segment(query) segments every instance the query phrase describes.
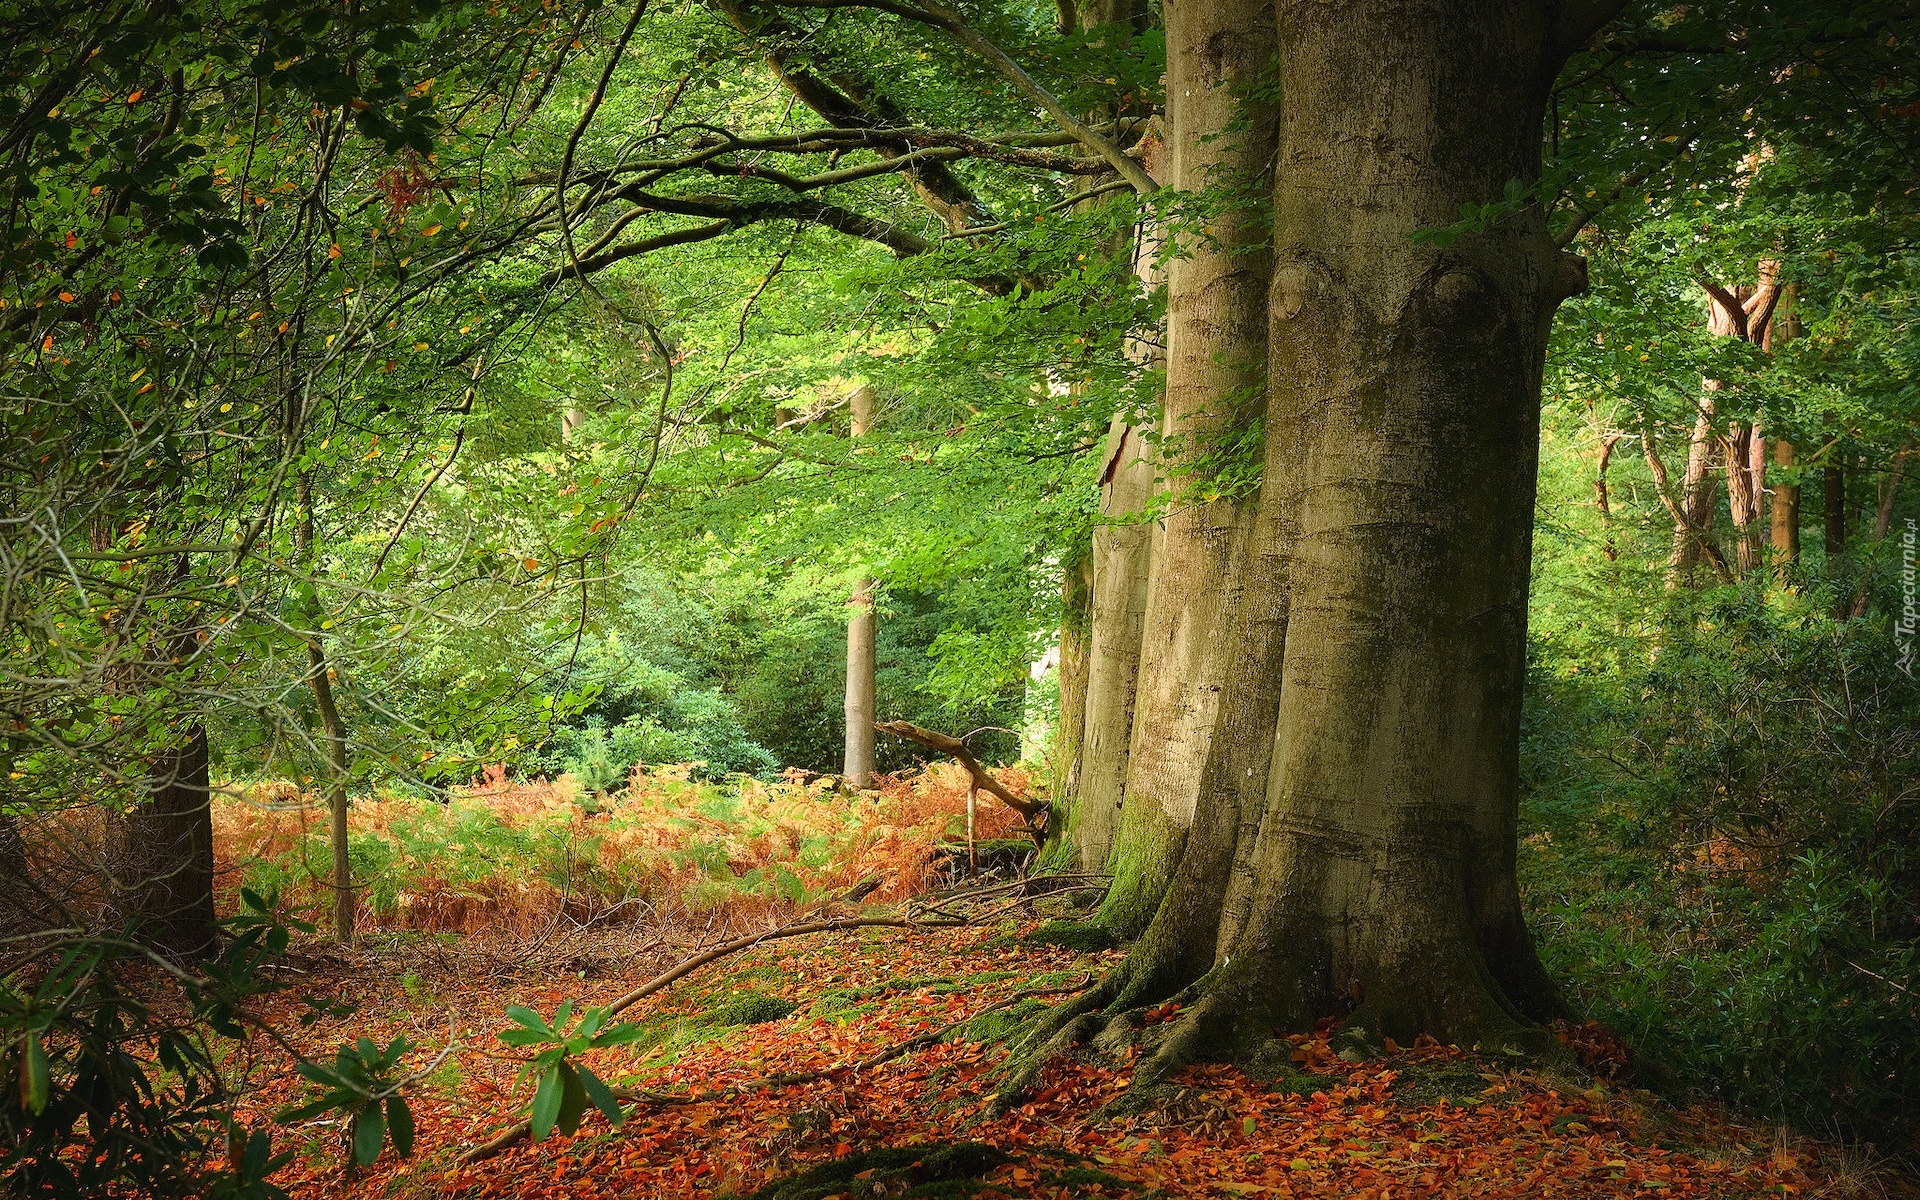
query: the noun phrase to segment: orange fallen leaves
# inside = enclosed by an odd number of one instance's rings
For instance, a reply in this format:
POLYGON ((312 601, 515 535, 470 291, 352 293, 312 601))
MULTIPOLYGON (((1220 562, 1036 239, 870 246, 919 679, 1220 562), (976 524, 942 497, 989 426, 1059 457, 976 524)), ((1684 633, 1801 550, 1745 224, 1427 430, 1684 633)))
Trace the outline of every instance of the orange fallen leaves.
MULTIPOLYGON (((1141 1116, 1093 1119, 1131 1080, 1130 1062, 1062 1060, 1051 1065, 1027 1102, 999 1119, 984 1110, 1006 1050, 996 1043, 948 1041, 874 1068, 695 1103, 641 1105, 618 1132, 590 1117, 577 1136, 520 1146, 466 1168, 448 1168, 454 1151, 504 1127, 527 1098, 510 1087, 516 1061, 486 1053, 503 1002, 523 1001, 550 1008, 564 995, 603 1004, 629 980, 525 979, 502 986, 448 976, 410 977, 437 1002, 423 1005, 366 967, 312 982, 362 1003, 360 1015, 301 1034, 323 1048, 349 1029, 431 1036, 451 1017, 467 1045, 457 1081, 416 1091, 421 1154, 408 1164, 386 1157, 352 1183, 338 1169, 339 1130, 317 1125, 279 1134, 305 1151, 276 1180, 298 1197, 444 1196, 454 1200, 693 1197, 745 1194, 777 1177, 877 1148, 976 1140, 1010 1156, 986 1177, 996 1194, 1020 1197, 1318 1197, 1751 1196, 1807 1193, 1818 1182, 1813 1157, 1771 1153, 1761 1138, 1704 1112, 1661 1110, 1643 1095, 1580 1091, 1529 1074, 1486 1071, 1466 1095, 1422 1101, 1408 1085, 1437 1068, 1472 1081, 1480 1067, 1458 1051, 1424 1038, 1375 1062, 1345 1062, 1330 1049, 1328 1028, 1292 1038, 1306 1094, 1277 1090, 1223 1064, 1189 1068, 1170 1101, 1141 1116), (1665 1139, 1721 1150, 1672 1149, 1665 1139)), ((738 981, 802 1005, 795 1015, 693 1046, 673 1061, 653 1050, 614 1050, 593 1065, 611 1080, 664 1092, 712 1093, 776 1074, 844 1067, 898 1040, 966 1017, 1024 987, 1038 973, 1108 967, 1119 954, 1079 955, 1059 948, 995 943, 995 930, 971 929, 935 934, 887 930, 766 946, 627 1013, 638 1020, 697 1008, 694 994, 738 981), (869 998, 853 1009, 810 1016, 806 1007, 831 992, 869 998)), ((298 1094, 298 1080, 282 1071, 246 1104, 254 1118, 298 1094)), ((856 1176, 847 1198, 871 1194, 856 1176)))

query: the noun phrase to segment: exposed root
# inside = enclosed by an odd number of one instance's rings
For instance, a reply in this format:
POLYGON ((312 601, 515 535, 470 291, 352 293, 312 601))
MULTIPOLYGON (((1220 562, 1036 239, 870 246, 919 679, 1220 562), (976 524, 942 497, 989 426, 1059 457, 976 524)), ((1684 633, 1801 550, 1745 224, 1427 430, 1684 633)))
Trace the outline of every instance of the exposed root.
POLYGON ((1171 990, 1164 971, 1144 968, 1139 949, 1089 991, 1037 1017, 1028 1033, 1014 1042, 1014 1057, 988 1109, 997 1116, 1017 1107, 1040 1078, 1049 1064, 1090 1043, 1101 1052, 1118 1055, 1139 1038, 1148 1005, 1165 998, 1171 990))

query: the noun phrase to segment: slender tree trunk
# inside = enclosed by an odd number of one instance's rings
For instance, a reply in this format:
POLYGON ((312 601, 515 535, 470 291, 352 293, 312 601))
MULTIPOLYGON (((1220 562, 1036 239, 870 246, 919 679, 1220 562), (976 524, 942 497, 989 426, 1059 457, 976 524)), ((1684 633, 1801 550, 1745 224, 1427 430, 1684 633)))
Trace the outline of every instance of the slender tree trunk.
POLYGON ((1834 460, 1838 455, 1837 447, 1830 446, 1822 474, 1823 490, 1823 548, 1831 570, 1845 554, 1847 545, 1846 475, 1844 466, 1834 460))
POLYGON ((1682 515, 1676 519, 1669 565, 1668 588, 1687 584, 1702 557, 1720 559, 1714 528, 1717 506, 1717 489, 1713 469, 1716 446, 1715 427, 1716 394, 1710 389, 1700 398, 1690 441, 1686 468, 1683 478, 1680 503, 1682 515))
POLYGON ((1759 425, 1734 420, 1730 425, 1725 454, 1730 515, 1736 536, 1736 575, 1743 576, 1760 568, 1764 557, 1764 526, 1762 522, 1762 499, 1764 491, 1765 448, 1759 425))
MULTIPOLYGON (((871 787, 875 763, 876 673, 876 621, 872 578, 862 578, 856 582, 849 603, 848 649, 844 708, 846 720, 843 775, 853 788, 871 787)), ((874 416, 874 391, 869 385, 860 385, 849 395, 852 437, 857 440, 871 432, 874 416)))
MULTIPOLYGON (((1881 485, 1875 520, 1871 532, 1871 540, 1876 543, 1884 540, 1891 528, 1902 478, 1908 457, 1914 453, 1916 441, 1910 437, 1893 456, 1886 476, 1881 485)), ((1851 617, 1865 616, 1870 598, 1870 578, 1863 576, 1855 595, 1850 612, 1851 617)))
POLYGON ((1594 484, 1595 492, 1595 505, 1601 519, 1603 534, 1602 553, 1609 562, 1617 561, 1618 553, 1612 530, 1610 496, 1607 474, 1613 450, 1623 435, 1617 432, 1608 432, 1603 437, 1598 453, 1594 484))
MULTIPOLYGON (((1777 476, 1772 486, 1770 506, 1771 543, 1783 586, 1789 582, 1800 557, 1800 540, 1799 485, 1786 482, 1786 476, 1777 476)), ((1774 440, 1772 451, 1773 465, 1784 470, 1794 467, 1796 450, 1793 443, 1784 438, 1774 440)))
MULTIPOLYGON (((1084 548, 1063 567, 1063 617, 1059 635, 1059 718, 1055 733, 1053 776, 1054 822, 1061 822, 1076 800, 1087 709, 1092 587, 1092 558, 1084 548)), ((1063 833, 1065 823, 1049 832, 1063 833)))
POLYGON ((149 797, 116 823, 113 852, 119 905, 123 913, 139 921, 142 933, 156 945, 178 956, 197 957, 211 953, 217 941, 218 928, 213 895, 214 875, 207 738, 204 728, 194 725, 175 748, 155 760, 148 778, 149 797))
POLYGON ((1070 836, 1083 869, 1100 870, 1108 863, 1124 802, 1152 542, 1151 529, 1137 517, 1153 496, 1153 473, 1140 433, 1116 418, 1110 429, 1101 490, 1101 525, 1095 530, 1091 555, 1092 588, 1084 734, 1070 836))
MULTIPOLYGON (((328 785, 329 836, 335 940, 342 945, 352 945, 356 930, 356 898, 352 880, 348 819, 350 762, 347 732, 333 693, 334 671, 329 663, 319 634, 321 611, 316 583, 310 583, 307 611, 309 680, 325 738, 328 785)), ((310 581, 317 580, 314 564, 314 526, 311 473, 302 471, 296 478, 296 514, 295 543, 296 559, 310 581)))

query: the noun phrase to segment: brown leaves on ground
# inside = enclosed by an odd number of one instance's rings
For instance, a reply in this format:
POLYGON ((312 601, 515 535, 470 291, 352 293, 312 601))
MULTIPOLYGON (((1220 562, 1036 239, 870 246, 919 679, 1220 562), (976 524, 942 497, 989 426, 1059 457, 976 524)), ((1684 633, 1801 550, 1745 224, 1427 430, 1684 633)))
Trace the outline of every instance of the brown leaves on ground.
MULTIPOLYGON (((1007 1051, 999 1041, 948 1040, 868 1070, 697 1102, 640 1104, 619 1131, 590 1116, 577 1136, 521 1145, 470 1167, 453 1167, 454 1153, 504 1127, 530 1096, 512 1081, 520 1063, 495 1042, 503 1003, 523 1002, 550 1013, 563 997, 603 1003, 627 985, 619 979, 476 986, 454 974, 404 974, 404 989, 375 961, 321 966, 306 988, 359 1002, 360 1014, 301 1033, 316 1054, 359 1032, 423 1040, 422 1062, 453 1025, 464 1044, 455 1062, 414 1088, 421 1151, 407 1164, 385 1157, 351 1183, 339 1169, 342 1130, 317 1122, 278 1135, 301 1152, 276 1180, 299 1197, 618 1198, 742 1196, 812 1169, 825 1183, 780 1193, 818 1200, 904 1194, 997 1197, 1312 1197, 1755 1196, 1817 1193, 1825 1176, 1812 1148, 1792 1150, 1701 1110, 1668 1110, 1646 1096, 1497 1069, 1426 1039, 1367 1063, 1338 1058, 1321 1033, 1294 1037, 1296 1070, 1276 1083, 1257 1082, 1228 1065, 1192 1067, 1145 1113, 1101 1120, 1095 1114, 1128 1090, 1131 1065, 1106 1058, 1055 1062, 1027 1103, 996 1119, 984 1107, 1007 1051), (913 1185, 913 1175, 869 1166, 877 1150, 906 1147, 915 1164, 963 1141, 999 1150, 974 1180, 913 1185)), ((625 1014, 663 1032, 662 1041, 604 1053, 590 1064, 606 1078, 660 1092, 711 1093, 779 1074, 850 1065, 908 1037, 966 1018, 1024 987, 1061 983, 1119 960, 1018 942, 1001 929, 947 932, 872 931, 770 945, 728 961, 625 1014), (666 1035, 745 989, 797 1005, 790 1017, 679 1041, 666 1035)), ((246 1110, 255 1121, 301 1092, 290 1070, 263 1081, 246 1110)), ((1605 1061, 1598 1031, 1573 1030, 1569 1042, 1605 1061)), ((1183 1019, 1179 1009, 1158 1007, 1155 1024, 1183 1019)))

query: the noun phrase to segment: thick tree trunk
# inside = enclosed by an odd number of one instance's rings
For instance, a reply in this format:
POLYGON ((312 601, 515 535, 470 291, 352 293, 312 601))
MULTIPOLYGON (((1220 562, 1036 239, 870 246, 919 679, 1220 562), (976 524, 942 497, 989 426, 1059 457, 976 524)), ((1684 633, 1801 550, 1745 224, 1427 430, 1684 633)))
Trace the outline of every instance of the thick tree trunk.
POLYGON ((149 797, 116 823, 112 856, 118 903, 123 915, 138 922, 141 934, 163 950, 185 957, 204 956, 214 948, 218 933, 213 894, 214 875, 207 739, 204 729, 196 726, 186 734, 179 746, 155 760, 148 779, 149 797))
MULTIPOLYGON (((1406 0, 1334 5, 1287 1, 1276 8, 1282 105, 1275 168, 1265 465, 1256 521, 1224 623, 1240 653, 1222 680, 1194 818, 1171 888, 1124 970, 1055 1017, 1060 1037, 1088 1033, 1095 1005, 1129 1006, 1189 983, 1194 1004, 1135 1077, 1154 1078, 1195 1053, 1235 1049, 1334 1014, 1369 1034, 1507 1045, 1547 1040, 1529 1023, 1561 1008, 1522 920, 1515 870, 1518 750, 1541 380, 1552 312, 1584 283, 1584 264, 1556 250, 1536 209, 1438 247, 1412 235, 1455 223, 1461 208, 1538 177, 1545 96, 1558 65, 1601 13, 1556 28, 1556 10, 1524 0, 1406 0)), ((1245 37, 1237 3, 1207 0, 1194 19, 1214 21, 1222 43, 1245 37)), ((1175 0, 1167 6, 1170 86, 1193 43, 1176 35, 1175 0)))
MULTIPOLYGON (((1114 864, 1116 879, 1102 918, 1129 936, 1148 925, 1173 877, 1205 788, 1218 785, 1221 755, 1264 774, 1268 736, 1220 743, 1227 673, 1249 651, 1235 618, 1258 497, 1233 482, 1255 472, 1262 459, 1257 437, 1265 402, 1269 223, 1259 201, 1269 182, 1276 133, 1273 107, 1249 98, 1273 43, 1272 7, 1263 0, 1175 1, 1164 8, 1168 44, 1167 185, 1189 196, 1225 196, 1184 217, 1168 269, 1167 377, 1155 462, 1169 506, 1155 536, 1122 822, 1114 864)), ((1213 928, 1191 929, 1184 924, 1165 936, 1210 957, 1213 928)), ((1188 907, 1198 914, 1220 906, 1225 874, 1208 872, 1217 887, 1188 907)))
MULTIPOLYGON (((850 613, 848 630, 843 775, 851 787, 870 788, 875 765, 876 671, 876 622, 872 578, 858 579, 848 602, 850 613)), ((871 431, 874 415, 874 391, 869 385, 860 385, 849 396, 852 438, 859 439, 871 431)))

